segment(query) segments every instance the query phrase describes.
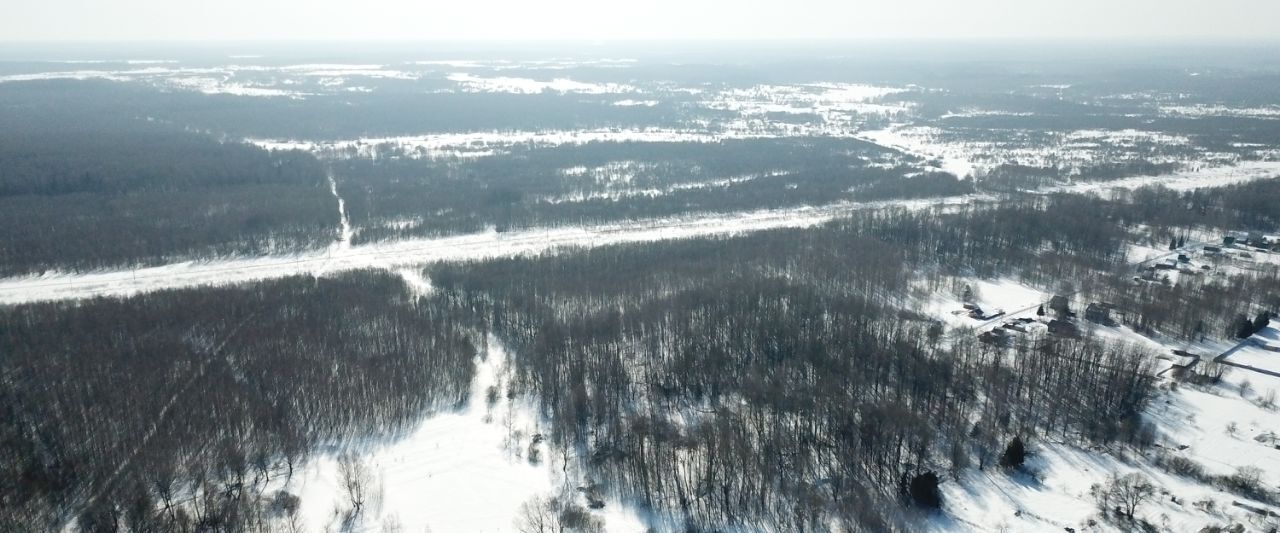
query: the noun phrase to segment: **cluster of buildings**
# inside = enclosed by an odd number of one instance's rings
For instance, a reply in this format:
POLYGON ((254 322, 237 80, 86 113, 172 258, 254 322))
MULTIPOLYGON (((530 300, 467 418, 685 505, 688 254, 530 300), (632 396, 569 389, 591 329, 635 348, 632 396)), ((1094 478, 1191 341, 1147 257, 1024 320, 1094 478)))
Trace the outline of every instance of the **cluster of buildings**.
MULTIPOLYGON (((1038 330, 1046 333, 1050 336, 1066 338, 1079 338, 1081 333, 1078 321, 1078 314, 1071 309, 1071 301, 1068 296, 1059 294, 1054 296, 1037 310, 1037 318, 1028 317, 1012 318, 1002 323, 999 327, 986 331, 978 336, 981 341, 993 344, 1004 344, 1018 334, 1027 334, 1038 330)), ((1083 317, 1085 321, 1107 326, 1115 326, 1117 322, 1113 315, 1120 313, 1115 305, 1107 302, 1091 302, 1086 306, 1083 317)))

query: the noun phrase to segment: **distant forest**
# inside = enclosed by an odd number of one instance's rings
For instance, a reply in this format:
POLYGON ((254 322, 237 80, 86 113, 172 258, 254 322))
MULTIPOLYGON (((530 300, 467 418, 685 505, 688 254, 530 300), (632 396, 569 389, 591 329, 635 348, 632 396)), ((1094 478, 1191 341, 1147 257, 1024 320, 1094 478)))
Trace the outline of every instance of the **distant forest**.
POLYGON ((269 152, 237 142, 224 143, 205 135, 108 109, 68 106, 54 100, 39 106, 0 106, 0 121, 10 126, 0 132, 0 276, 60 269, 77 270, 145 264, 195 257, 269 253, 321 247, 334 240, 338 219, 336 201, 329 192, 324 165, 302 152, 269 152))
POLYGON ((753 139, 712 142, 599 142, 543 148, 517 148, 512 152, 471 160, 402 158, 393 155, 337 160, 333 166, 342 177, 339 191, 347 199, 358 242, 480 231, 492 226, 498 230, 613 222, 696 213, 725 212, 884 199, 958 195, 973 192, 973 184, 942 173, 906 178, 911 170, 897 154, 861 140, 823 137, 802 137, 786 139, 753 139))

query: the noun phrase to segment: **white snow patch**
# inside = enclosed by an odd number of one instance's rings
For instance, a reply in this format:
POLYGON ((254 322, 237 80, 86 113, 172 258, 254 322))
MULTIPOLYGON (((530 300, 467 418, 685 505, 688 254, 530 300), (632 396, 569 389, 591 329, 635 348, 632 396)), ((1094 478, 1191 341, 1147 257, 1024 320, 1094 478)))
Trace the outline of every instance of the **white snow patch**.
POLYGON ((1210 166, 1155 176, 1139 176, 1117 180, 1093 182, 1079 182, 1071 184, 1046 188, 1045 192, 1066 192, 1081 193, 1090 192, 1105 193, 1109 191, 1138 188, 1153 185, 1159 185, 1174 190, 1182 191, 1231 185, 1280 176, 1280 161, 1242 161, 1234 165, 1210 166))
POLYGON ((431 282, 424 274, 421 268, 417 268, 405 267, 397 270, 397 273, 402 277, 410 291, 415 297, 424 297, 429 296, 434 293, 435 288, 431 282))
MULTIPOLYGON (((490 386, 502 390, 508 374, 507 355, 497 339, 489 337, 486 356, 476 359, 476 373, 466 408, 425 418, 419 427, 399 441, 369 445, 358 451, 360 459, 370 466, 382 494, 380 508, 367 508, 355 531, 371 532, 382 531, 385 525, 396 523, 405 531, 451 531, 500 532, 513 531, 521 504, 537 495, 551 492, 557 478, 551 459, 534 466, 521 455, 538 426, 536 411, 530 400, 518 398, 509 402, 501 392, 492 408, 485 399, 490 386), (522 435, 522 441, 512 441, 516 431, 522 435)), ((340 524, 343 503, 337 457, 330 455, 313 460, 286 489, 301 496, 300 514, 311 532, 340 524)))
POLYGON ((1244 107, 1232 107, 1223 105, 1203 104, 1195 104, 1197 105, 1159 106, 1159 112, 1166 115, 1195 117, 1218 116, 1256 118, 1280 118, 1280 106, 1244 107))
POLYGON ((936 169, 950 173, 960 178, 965 178, 973 176, 978 167, 966 152, 956 147, 930 141, 930 137, 922 130, 935 130, 931 128, 918 128, 912 135, 904 134, 903 128, 890 128, 886 129, 860 132, 857 137, 872 143, 922 158, 928 161, 936 161, 936 169))
POLYGON ((483 77, 465 73, 453 73, 446 78, 456 83, 469 92, 486 92, 528 94, 534 94, 546 91, 562 93, 605 94, 637 92, 635 88, 627 85, 612 83, 600 84, 575 81, 567 78, 557 78, 550 81, 540 81, 527 78, 507 77, 483 77))
POLYGON ((624 99, 613 102, 613 106, 628 107, 637 107, 635 106, 652 107, 657 106, 660 102, 656 100, 644 100, 624 99))

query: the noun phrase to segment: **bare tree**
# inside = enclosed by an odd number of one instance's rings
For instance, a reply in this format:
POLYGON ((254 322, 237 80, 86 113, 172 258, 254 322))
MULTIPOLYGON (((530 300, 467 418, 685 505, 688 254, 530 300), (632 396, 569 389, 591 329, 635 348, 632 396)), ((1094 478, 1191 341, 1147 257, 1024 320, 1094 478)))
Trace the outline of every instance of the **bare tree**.
POLYGON ((1120 516, 1132 520, 1140 506, 1151 499, 1156 491, 1155 487, 1148 478, 1139 473, 1135 472, 1122 476, 1114 474, 1110 475, 1104 485, 1100 486, 1095 484, 1091 490, 1097 500, 1099 507, 1105 512, 1113 509, 1120 516))
POLYGON ((559 533, 562 529, 559 519, 559 502, 554 498, 546 496, 538 496, 520 505, 520 510, 515 522, 516 528, 520 533, 559 533))
POLYGON ((338 463, 340 486, 344 492, 352 509, 352 514, 357 515, 362 511, 368 500, 373 480, 366 463, 359 458, 351 454, 345 454, 339 458, 338 463))

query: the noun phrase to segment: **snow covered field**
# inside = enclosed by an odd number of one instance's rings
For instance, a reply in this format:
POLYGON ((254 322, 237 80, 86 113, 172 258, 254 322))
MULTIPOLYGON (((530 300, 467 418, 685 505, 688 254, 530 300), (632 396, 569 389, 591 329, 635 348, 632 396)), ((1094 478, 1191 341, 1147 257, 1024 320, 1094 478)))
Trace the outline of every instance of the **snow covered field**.
MULTIPOLYGON (((530 438, 536 431, 536 423, 527 407, 503 400, 489 406, 484 393, 491 386, 499 386, 505 367, 505 353, 493 342, 484 361, 476 361, 478 371, 466 407, 430 417, 403 439, 357 447, 356 459, 366 464, 374 500, 357 520, 357 531, 380 531, 384 525, 395 523, 409 531, 437 530, 442 531, 508 531, 519 507, 525 500, 551 488, 551 474, 546 465, 536 467, 519 456, 519 442, 505 448, 510 432, 518 431, 530 438)), ((302 497, 299 511, 309 531, 341 526, 344 513, 350 506, 343 488, 338 456, 330 454, 312 461, 282 489, 302 497)))

